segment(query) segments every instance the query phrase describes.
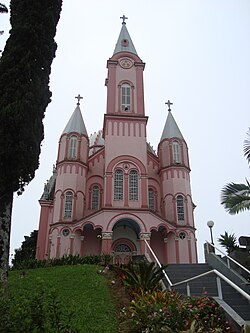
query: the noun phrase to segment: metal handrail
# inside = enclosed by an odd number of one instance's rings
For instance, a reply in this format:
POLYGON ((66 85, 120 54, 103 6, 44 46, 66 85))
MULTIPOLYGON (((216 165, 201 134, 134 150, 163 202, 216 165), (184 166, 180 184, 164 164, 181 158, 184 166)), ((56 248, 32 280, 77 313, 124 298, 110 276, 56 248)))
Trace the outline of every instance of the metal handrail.
MULTIPOLYGON (((250 301, 250 295, 243 290, 230 280, 221 273, 215 269, 209 271, 195 276, 185 280, 179 282, 174 284, 172 283, 164 269, 162 269, 163 273, 169 284, 171 288, 175 286, 187 283, 187 293, 190 297, 190 289, 189 282, 213 273, 217 275, 217 290, 219 298, 222 299, 222 291, 221 287, 220 278, 224 280, 226 282, 237 291, 244 297, 249 301, 250 301)), ((154 252, 149 244, 146 239, 144 239, 145 243, 150 251, 159 267, 162 268, 162 266, 154 252)), ((238 262, 233 259, 229 257, 233 261, 234 261, 240 266, 241 266, 238 262)), ((206 243, 210 244, 209 242, 206 243)), ((248 271, 247 269, 244 270, 248 271)))
POLYGON ((215 269, 209 271, 198 275, 185 280, 179 282, 174 284, 172 284, 172 287, 183 284, 187 284, 187 286, 189 282, 197 279, 204 276, 214 273, 226 282, 243 296, 249 301, 250 301, 250 295, 243 290, 230 280, 221 273, 215 269))
MULTIPOLYGON (((238 262, 234 259, 229 256, 219 249, 213 244, 207 241, 205 242, 210 245, 215 249, 225 256, 227 259, 232 261, 233 262, 248 273, 250 276, 250 271, 245 267, 238 262)), ((228 261, 227 260, 228 268, 230 268, 230 265, 228 261)))
POLYGON ((159 267, 161 268, 164 275, 170 287, 173 285, 167 274, 163 268, 162 267, 162 266, 154 252, 149 244, 146 239, 144 239, 145 243, 150 251, 159 267))

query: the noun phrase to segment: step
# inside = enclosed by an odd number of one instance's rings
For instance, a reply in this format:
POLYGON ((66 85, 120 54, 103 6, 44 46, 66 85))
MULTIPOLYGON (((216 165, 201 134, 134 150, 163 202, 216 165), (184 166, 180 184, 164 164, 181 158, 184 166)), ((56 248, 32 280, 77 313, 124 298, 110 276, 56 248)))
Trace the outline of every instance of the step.
MULTIPOLYGON (((165 270, 170 279, 173 284, 207 272, 213 269, 207 264, 169 264, 165 270)), ((239 293, 232 287, 225 282, 226 281, 221 280, 221 283, 223 299, 240 317, 246 321, 250 319, 250 303, 239 293)), ((211 275, 207 275, 197 279, 189 282, 190 291, 192 296, 200 296, 204 294, 204 291, 210 297, 218 297, 217 284, 216 280, 216 276, 213 272, 211 275)), ((183 294, 187 294, 187 289, 186 284, 174 286, 175 290, 183 294)))

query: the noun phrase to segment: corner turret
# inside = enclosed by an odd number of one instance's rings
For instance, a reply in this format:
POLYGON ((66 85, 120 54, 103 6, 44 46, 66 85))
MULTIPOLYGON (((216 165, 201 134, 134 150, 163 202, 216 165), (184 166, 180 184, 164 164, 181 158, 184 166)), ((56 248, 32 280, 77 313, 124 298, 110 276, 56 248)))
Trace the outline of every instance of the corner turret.
POLYGON ((172 104, 169 100, 166 104, 169 106, 168 111, 169 111, 158 148, 159 164, 159 171, 162 187, 162 207, 163 211, 162 212, 168 221, 171 221, 178 226, 185 226, 194 227, 194 222, 193 213, 194 205, 192 201, 190 181, 190 177, 189 175, 190 171, 188 153, 188 148, 183 136, 171 112, 170 105, 172 104), (175 203, 177 210, 171 210, 167 208, 175 203))
POLYGON ((160 167, 163 168, 175 165, 180 165, 185 167, 189 169, 188 147, 180 130, 172 114, 170 107, 172 103, 169 101, 165 104, 169 104, 168 114, 164 128, 162 134, 158 148, 158 154, 160 162, 160 167))

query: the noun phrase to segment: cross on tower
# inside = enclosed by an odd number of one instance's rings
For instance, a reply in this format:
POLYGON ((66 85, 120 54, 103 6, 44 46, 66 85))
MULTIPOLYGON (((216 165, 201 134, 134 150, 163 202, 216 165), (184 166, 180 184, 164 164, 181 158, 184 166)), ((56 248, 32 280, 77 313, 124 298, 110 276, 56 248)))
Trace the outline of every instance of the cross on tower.
POLYGON ((172 111, 171 110, 170 106, 174 104, 170 102, 170 100, 167 101, 169 102, 164 103, 168 105, 168 111, 172 111))
POLYGON ((128 19, 124 14, 122 17, 119 18, 123 20, 122 24, 126 24, 125 20, 128 19))
POLYGON ((78 100, 77 104, 79 107, 80 103, 80 100, 84 98, 80 96, 80 94, 77 95, 79 96, 74 97, 78 100))

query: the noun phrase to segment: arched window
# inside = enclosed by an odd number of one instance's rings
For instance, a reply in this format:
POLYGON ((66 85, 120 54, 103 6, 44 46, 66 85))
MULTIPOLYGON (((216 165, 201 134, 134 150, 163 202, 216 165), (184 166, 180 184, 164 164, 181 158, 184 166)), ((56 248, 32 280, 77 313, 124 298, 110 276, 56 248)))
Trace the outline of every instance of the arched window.
POLYGON ((67 191, 65 197, 64 213, 64 217, 67 218, 71 218, 72 216, 72 211, 73 197, 73 193, 71 191, 67 191))
POLYGON ((122 111, 129 112, 131 111, 131 88, 129 84, 125 83, 126 84, 122 84, 121 89, 121 107, 122 111))
POLYGON ((123 174, 122 170, 117 170, 115 171, 114 180, 114 200, 123 200, 123 174))
POLYGON ((174 163, 181 163, 181 148, 179 143, 175 141, 174 141, 172 145, 173 151, 173 159, 174 163))
POLYGON ((92 191, 91 196, 92 194, 91 201, 91 209, 99 209, 100 193, 99 187, 96 185, 92 187, 92 191))
POLYGON ((179 195, 178 194, 176 202, 177 208, 177 216, 178 222, 183 221, 184 221, 185 217, 184 210, 184 201, 183 196, 179 195))
POLYGON ((138 172, 135 170, 131 170, 129 174, 129 200, 133 200, 134 201, 138 200, 138 172))
POLYGON ((149 205, 149 209, 151 210, 155 210, 155 198, 153 189, 150 188, 148 191, 149 205))
POLYGON ((76 159, 77 157, 77 137, 75 136, 71 136, 69 142, 69 146, 68 155, 70 159, 76 159))

